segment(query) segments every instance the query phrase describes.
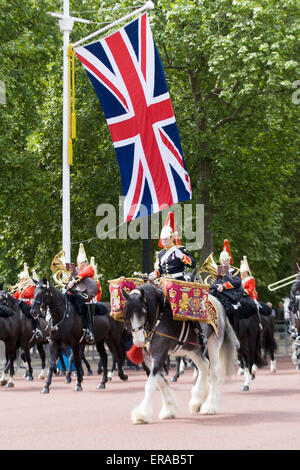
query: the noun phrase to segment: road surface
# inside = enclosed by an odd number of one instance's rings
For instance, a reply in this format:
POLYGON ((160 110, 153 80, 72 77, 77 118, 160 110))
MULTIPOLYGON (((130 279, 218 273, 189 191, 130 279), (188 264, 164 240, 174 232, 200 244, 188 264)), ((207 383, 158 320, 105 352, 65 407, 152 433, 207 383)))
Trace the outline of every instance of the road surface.
MULTIPOLYGON (((191 415, 188 410, 192 377, 192 370, 187 368, 176 384, 171 384, 180 405, 177 419, 162 421, 158 418, 160 407, 160 391, 156 392, 153 404, 154 414, 152 425, 132 425, 130 419, 130 411, 143 399, 146 376, 143 371, 126 370, 129 376, 128 382, 121 382, 118 377, 114 377, 104 390, 97 390, 100 379, 96 372, 96 363, 93 364, 94 375, 83 379, 83 392, 74 392, 75 380, 70 384, 64 384, 64 377, 54 377, 49 395, 41 395, 41 391, 44 381, 37 380, 38 369, 34 369, 35 377, 34 382, 27 382, 19 373, 13 389, 0 387, 0 450, 84 450, 174 450, 178 449, 195 450, 268 450, 272 449, 285 450, 300 450, 300 372, 296 370, 289 357, 278 357, 277 362, 277 373, 271 374, 268 367, 258 370, 256 378, 252 383, 249 392, 241 392, 242 377, 234 376, 222 385, 221 414, 211 416, 191 415)), ((175 369, 171 369, 168 379, 172 377, 175 369)))

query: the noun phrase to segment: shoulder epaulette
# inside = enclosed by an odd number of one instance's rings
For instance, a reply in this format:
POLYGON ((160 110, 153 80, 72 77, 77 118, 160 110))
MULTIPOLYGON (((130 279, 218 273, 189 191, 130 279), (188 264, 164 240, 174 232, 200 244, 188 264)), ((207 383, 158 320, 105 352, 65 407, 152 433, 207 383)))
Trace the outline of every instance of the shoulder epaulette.
POLYGON ((240 269, 239 268, 233 267, 236 271, 232 276, 233 277, 234 277, 240 273, 240 269))

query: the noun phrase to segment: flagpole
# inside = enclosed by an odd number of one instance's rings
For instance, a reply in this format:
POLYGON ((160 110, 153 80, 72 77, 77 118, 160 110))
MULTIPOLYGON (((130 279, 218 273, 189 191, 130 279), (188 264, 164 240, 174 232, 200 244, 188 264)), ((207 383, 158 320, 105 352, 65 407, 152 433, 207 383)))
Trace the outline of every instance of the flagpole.
MULTIPOLYGON (((86 23, 93 23, 90 21, 70 16, 69 11, 69 0, 63 0, 63 15, 51 12, 47 12, 48 15, 59 18, 59 27, 63 34, 63 128, 62 161, 62 242, 62 248, 65 253, 66 262, 71 262, 71 226, 70 203, 70 169, 68 157, 69 123, 69 68, 68 61, 69 39, 75 21, 86 23)), ((88 36, 73 44, 73 47, 87 40, 133 16, 146 10, 155 8, 152 1, 147 1, 144 6, 106 26, 98 31, 88 36)))
POLYGON ((69 37, 74 25, 74 21, 85 23, 91 23, 91 21, 70 16, 69 11, 69 0, 63 0, 63 15, 51 12, 47 12, 48 15, 59 18, 59 27, 63 34, 63 131, 62 154, 62 236, 62 248, 65 253, 66 262, 71 262, 71 230, 70 201, 70 168, 68 160, 69 119, 69 72, 68 59, 69 37))

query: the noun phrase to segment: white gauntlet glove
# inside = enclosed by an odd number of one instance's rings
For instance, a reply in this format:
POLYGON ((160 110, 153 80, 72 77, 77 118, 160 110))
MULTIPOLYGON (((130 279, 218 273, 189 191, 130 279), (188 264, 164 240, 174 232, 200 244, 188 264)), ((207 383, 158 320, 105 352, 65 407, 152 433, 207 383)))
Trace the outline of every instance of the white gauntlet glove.
POLYGON ((148 279, 151 281, 154 281, 157 277, 157 273, 154 271, 148 275, 148 279))
POLYGON ((184 255, 179 249, 176 249, 175 252, 175 256, 180 259, 183 259, 184 255))

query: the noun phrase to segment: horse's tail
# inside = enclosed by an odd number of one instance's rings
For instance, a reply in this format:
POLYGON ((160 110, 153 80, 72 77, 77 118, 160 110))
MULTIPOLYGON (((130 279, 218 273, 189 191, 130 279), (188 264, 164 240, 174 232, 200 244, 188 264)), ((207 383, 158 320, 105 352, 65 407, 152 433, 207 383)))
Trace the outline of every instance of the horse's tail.
POLYGON ((237 337, 227 317, 225 318, 226 323, 223 342, 221 347, 220 354, 220 359, 222 374, 225 377, 231 376, 235 371, 237 364, 237 351, 240 345, 237 337))
POLYGON ((278 348, 278 346, 274 336, 274 328, 273 321, 274 320, 270 319, 267 324, 267 325, 264 329, 264 333, 262 339, 262 346, 265 351, 270 353, 271 351, 275 352, 278 348))
POLYGON ((259 368, 265 366, 265 362, 262 356, 262 349, 261 351, 262 342, 260 330, 257 335, 255 349, 255 353, 254 364, 259 368))

